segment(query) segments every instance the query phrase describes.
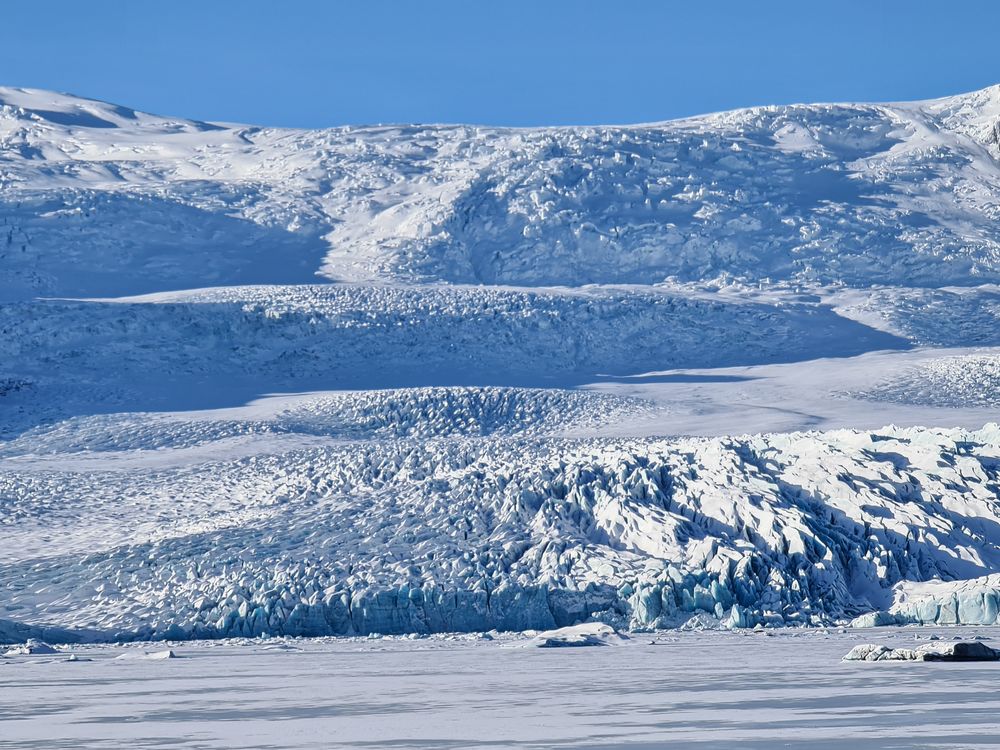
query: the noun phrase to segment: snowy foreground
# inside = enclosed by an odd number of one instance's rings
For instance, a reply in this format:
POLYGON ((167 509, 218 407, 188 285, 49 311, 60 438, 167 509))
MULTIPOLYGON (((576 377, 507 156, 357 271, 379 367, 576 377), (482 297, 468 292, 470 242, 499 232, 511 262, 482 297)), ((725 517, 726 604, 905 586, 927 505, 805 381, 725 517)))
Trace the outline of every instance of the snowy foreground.
MULTIPOLYGON (((128 641, 537 630, 590 621, 635 631, 700 626, 994 625, 1000 617, 1000 169, 1000 86, 942 100, 904 104, 769 107, 636 127, 511 130, 454 126, 348 128, 311 132, 194 122, 43 91, 0 88, 0 644, 34 639, 84 644, 128 641)), ((168 669, 259 670, 258 662, 205 646, 168 669)), ((442 651, 462 690, 463 658, 524 659, 483 644, 442 651)), ((52 669, 129 669, 99 660, 52 669)), ((643 646, 620 649, 642 669, 643 646)), ((4 662, 3 673, 34 667, 4 662)), ((336 657, 340 645, 313 646, 336 657)), ((394 641, 384 659, 402 658, 394 641)))
POLYGON ((79 660, 71 662, 67 653, 0 658, 0 692, 4 697, 0 748, 125 748, 158 746, 210 750, 225 748, 552 748, 776 748, 1000 748, 1000 699, 995 689, 1000 663, 842 662, 842 657, 859 642, 914 647, 962 638, 1000 645, 1000 630, 993 628, 888 628, 868 631, 682 632, 641 635, 609 647, 534 649, 530 637, 500 636, 488 641, 476 635, 418 639, 339 639, 171 643, 176 659, 136 658, 166 648, 164 643, 72 648, 79 660))

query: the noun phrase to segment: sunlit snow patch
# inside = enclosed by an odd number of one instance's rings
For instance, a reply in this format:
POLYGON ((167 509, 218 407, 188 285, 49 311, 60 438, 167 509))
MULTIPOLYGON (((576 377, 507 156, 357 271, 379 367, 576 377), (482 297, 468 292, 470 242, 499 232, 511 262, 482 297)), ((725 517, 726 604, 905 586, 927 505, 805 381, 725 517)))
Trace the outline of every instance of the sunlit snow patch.
POLYGON ((936 358, 904 372, 879 384, 870 390, 852 395, 869 400, 950 408, 982 407, 993 408, 1000 406, 1000 356, 983 354, 936 358))
POLYGON ((649 412, 653 405, 642 399, 582 390, 488 387, 442 387, 363 391, 331 392, 326 394, 284 397, 272 400, 281 405, 270 406, 268 399, 251 408, 199 413, 124 413, 76 417, 28 430, 9 442, 0 441, 0 456, 65 453, 189 448, 225 439, 259 435, 300 435, 355 440, 410 438, 540 435, 589 429, 649 412))

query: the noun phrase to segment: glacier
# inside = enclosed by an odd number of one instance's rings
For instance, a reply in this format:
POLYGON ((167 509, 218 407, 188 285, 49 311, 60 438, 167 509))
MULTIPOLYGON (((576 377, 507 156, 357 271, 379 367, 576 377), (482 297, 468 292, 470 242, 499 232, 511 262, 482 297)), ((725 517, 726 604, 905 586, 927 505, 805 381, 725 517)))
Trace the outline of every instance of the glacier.
POLYGON ((704 625, 738 629, 879 624, 998 625, 1000 558, 1000 373, 1000 86, 929 102, 763 107, 638 126, 509 129, 467 126, 394 125, 307 131, 185 120, 53 92, 0 87, 0 642, 74 642, 553 630, 588 622, 637 631, 704 625))
MULTIPOLYGON (((163 464, 157 451, 115 452, 115 460, 55 459, 8 460, 1 486, 8 544, 0 561, 5 588, 4 618, 24 617, 99 631, 107 639, 346 634, 549 629, 596 617, 636 629, 675 626, 700 611, 734 626, 831 624, 846 615, 888 607, 899 581, 969 580, 1000 565, 998 482, 1000 467, 1000 428, 992 424, 980 431, 906 429, 643 441, 558 438, 460 438, 408 439, 293 448, 205 462, 196 455, 184 465, 163 464)), ((994 624, 998 612, 985 607, 976 622, 994 624)))

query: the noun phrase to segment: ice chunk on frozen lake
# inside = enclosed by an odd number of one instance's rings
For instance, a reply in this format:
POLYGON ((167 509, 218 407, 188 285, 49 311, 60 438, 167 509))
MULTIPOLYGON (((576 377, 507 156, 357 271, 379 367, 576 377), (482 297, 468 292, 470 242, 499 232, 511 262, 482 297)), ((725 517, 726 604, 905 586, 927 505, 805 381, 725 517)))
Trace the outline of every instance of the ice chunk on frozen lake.
POLYGON ((850 623, 850 627, 855 628, 865 628, 887 626, 897 624, 897 620, 894 615, 883 611, 876 611, 863 614, 853 619, 850 623))
POLYGON ((625 636, 621 635, 612 627, 604 623, 596 622, 582 624, 560 628, 539 633, 525 645, 529 647, 544 648, 598 646, 616 645, 629 639, 625 636))
POLYGON ((862 644, 851 649, 849 653, 843 657, 844 661, 993 661, 1000 660, 1000 652, 978 641, 966 642, 934 642, 922 644, 915 649, 902 648, 892 649, 885 645, 871 644, 862 644))
POLYGON ((36 639, 29 639, 23 644, 10 649, 5 652, 4 656, 33 655, 46 655, 59 653, 58 651, 49 645, 36 639))

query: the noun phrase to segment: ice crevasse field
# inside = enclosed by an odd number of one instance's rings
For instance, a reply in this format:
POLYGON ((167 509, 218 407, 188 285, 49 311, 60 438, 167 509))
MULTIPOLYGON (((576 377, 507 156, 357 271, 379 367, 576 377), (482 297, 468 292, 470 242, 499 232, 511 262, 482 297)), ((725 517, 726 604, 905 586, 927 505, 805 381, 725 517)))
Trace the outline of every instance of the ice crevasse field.
MULTIPOLYGON (((783 658, 804 675, 810 667, 786 655, 796 641, 838 659, 853 642, 842 626, 931 625, 914 633, 993 633, 1000 611, 1000 86, 929 102, 763 107, 637 126, 512 129, 465 126, 380 126, 307 131, 191 121, 46 91, 0 87, 0 643, 61 642, 82 664, 61 666, 69 651, 0 659, 0 677, 29 688, 59 677, 38 664, 140 682, 150 660, 114 660, 113 643, 125 654, 185 653, 202 683, 233 653, 255 653, 241 679, 256 680, 283 654, 311 685, 318 665, 340 654, 346 683, 382 691, 374 664, 404 653, 462 675, 480 661, 508 675, 496 689, 519 694, 518 671, 539 632, 579 626, 636 669, 676 644, 676 671, 699 653, 748 653, 747 680, 783 658)), ((818 695, 802 697, 802 738, 821 748, 841 737, 835 716, 813 714, 818 695)), ((416 714, 416 738, 459 746, 470 739, 416 714)), ((673 708, 691 721, 724 707, 697 704, 698 684, 673 708)), ((191 707, 156 703, 143 726, 190 714, 191 707)), ((623 717, 621 735, 661 748, 666 725, 642 735, 623 717)), ((307 729, 323 712, 298 703, 287 717, 307 729)), ((553 662, 552 691, 577 679, 567 662, 553 662)), ((991 722, 970 691, 964 721, 991 722)), ((880 739, 905 741, 916 724, 899 722, 880 739)), ((920 676, 898 667, 899 690, 916 690, 920 676)), ((755 700, 787 702, 778 685, 765 686, 755 700)), ((471 709, 488 699, 469 688, 455 701, 471 709)), ((540 747, 553 738, 527 725, 517 730, 540 747)), ((399 684, 416 691, 423 673, 413 670, 399 684)), ((121 746, 144 740, 122 724, 121 746)), ((838 666, 848 690, 858 667, 838 666)), ((732 736, 747 738, 765 711, 732 736)), ((29 746, 15 731, 0 746, 29 746)), ((577 745, 597 741, 580 728, 577 745)))

